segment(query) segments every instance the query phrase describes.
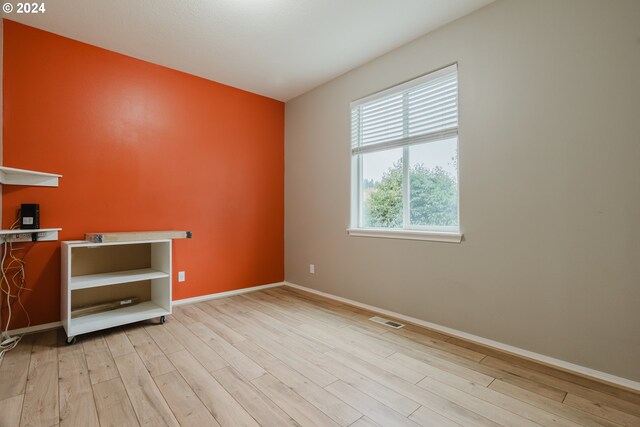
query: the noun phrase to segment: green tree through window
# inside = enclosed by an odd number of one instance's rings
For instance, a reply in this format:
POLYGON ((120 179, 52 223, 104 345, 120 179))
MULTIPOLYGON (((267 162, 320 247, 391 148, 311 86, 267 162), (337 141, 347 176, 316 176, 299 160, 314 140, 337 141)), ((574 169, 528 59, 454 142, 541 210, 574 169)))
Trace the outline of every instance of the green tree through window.
MULTIPOLYGON (((410 219, 411 225, 437 226, 458 226, 457 186, 455 178, 448 172, 440 166, 429 169, 419 163, 414 165, 409 171, 410 181, 410 219)), ((402 158, 384 173, 381 180, 373 184, 368 183, 367 187, 371 189, 366 196, 364 202, 364 223, 369 227, 396 228, 402 228, 403 224, 402 193, 402 158)))

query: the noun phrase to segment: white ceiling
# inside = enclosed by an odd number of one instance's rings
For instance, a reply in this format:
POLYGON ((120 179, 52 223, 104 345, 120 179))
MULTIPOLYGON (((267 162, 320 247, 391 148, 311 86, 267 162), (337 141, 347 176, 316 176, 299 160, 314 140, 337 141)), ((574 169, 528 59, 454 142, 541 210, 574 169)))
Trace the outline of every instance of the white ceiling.
POLYGON ((3 17, 104 48, 280 100, 286 101, 373 59, 449 22, 480 8, 494 0, 47 0, 45 14, 29 14, 3 13, 3 17))

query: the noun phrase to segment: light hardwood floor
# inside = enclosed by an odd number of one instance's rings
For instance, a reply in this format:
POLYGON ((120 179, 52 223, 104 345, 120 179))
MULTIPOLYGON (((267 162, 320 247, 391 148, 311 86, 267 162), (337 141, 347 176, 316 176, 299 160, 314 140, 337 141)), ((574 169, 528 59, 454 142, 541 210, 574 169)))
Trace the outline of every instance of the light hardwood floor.
POLYGON ((50 331, 25 337, 18 348, 8 354, 0 367, 0 426, 165 426, 378 426, 640 426, 640 395, 497 352, 415 326, 394 330, 367 320, 372 313, 288 288, 274 289, 175 308, 165 325, 149 322, 80 337, 75 345, 65 346, 62 331, 50 331))

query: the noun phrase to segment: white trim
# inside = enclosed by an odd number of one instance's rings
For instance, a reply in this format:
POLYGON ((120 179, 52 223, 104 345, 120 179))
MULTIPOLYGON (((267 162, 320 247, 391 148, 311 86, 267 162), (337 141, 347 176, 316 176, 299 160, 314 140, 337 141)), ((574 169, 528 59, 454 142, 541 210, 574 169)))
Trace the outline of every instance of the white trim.
POLYGON ((195 297, 182 299, 173 301, 171 305, 177 306, 181 305, 194 303, 237 295, 243 294, 276 287, 284 286, 287 283, 283 282, 278 282, 276 283, 268 284, 234 290, 211 294, 204 295, 195 297))
POLYGON ((29 334, 43 331, 47 330, 56 329, 63 326, 61 321, 56 321, 58 322, 53 322, 49 323, 32 326, 21 328, 10 330, 8 331, 9 335, 29 334))
MULTIPOLYGON (((236 295, 277 287, 284 286, 287 282, 279 282, 275 283, 229 291, 195 297, 172 301, 172 305, 181 305, 193 303, 236 295)), ((28 334, 62 327, 62 322, 60 321, 48 323, 22 328, 10 330, 7 332, 11 335, 17 335, 26 333, 28 334)))
POLYGON ((379 229, 357 228, 350 228, 346 230, 350 236, 357 237, 390 238, 396 239, 415 240, 434 241, 439 242, 460 243, 464 234, 453 232, 419 231, 417 230, 387 230, 379 229))
POLYGON ((402 163, 403 165, 402 171, 403 173, 401 190, 402 192, 402 209, 403 217, 402 224, 403 228, 407 228, 411 222, 410 212, 411 204, 410 189, 411 185, 410 170, 410 148, 406 145, 403 149, 402 163))
POLYGON ((459 338, 515 355, 582 376, 587 377, 635 391, 640 391, 640 382, 638 382, 554 358, 488 339, 454 329, 391 311, 327 293, 288 282, 284 285, 301 290, 351 305, 377 313, 382 314, 420 326, 444 333, 444 334, 459 338))
MULTIPOLYGON (((574 373, 640 392, 640 382, 638 382, 554 358, 474 335, 381 308, 373 306, 285 281, 276 283, 189 298, 173 301, 173 305, 182 305, 247 293, 282 286, 288 286, 371 311, 441 332, 451 336, 463 339, 536 361, 574 373)), ((33 333, 57 328, 62 326, 61 321, 44 324, 8 331, 11 336, 25 333, 33 333)))
POLYGON ((364 154, 401 147, 406 147, 419 144, 423 144, 431 142, 437 142, 458 137, 458 127, 456 127, 425 134, 409 137, 403 137, 399 139, 354 147, 352 149, 352 155, 364 154))

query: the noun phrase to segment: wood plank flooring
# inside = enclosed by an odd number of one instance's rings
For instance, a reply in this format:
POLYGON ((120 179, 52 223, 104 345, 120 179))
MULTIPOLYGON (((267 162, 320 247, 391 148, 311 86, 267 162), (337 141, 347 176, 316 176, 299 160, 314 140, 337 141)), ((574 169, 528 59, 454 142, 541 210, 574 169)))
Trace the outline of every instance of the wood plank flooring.
POLYGON ((78 337, 78 344, 65 346, 61 329, 25 337, 16 350, 9 352, 0 366, 0 427, 27 426, 198 426, 494 426, 640 426, 640 394, 603 384, 412 325, 396 330, 368 321, 373 313, 285 287, 177 307, 164 326, 151 321, 78 337))

